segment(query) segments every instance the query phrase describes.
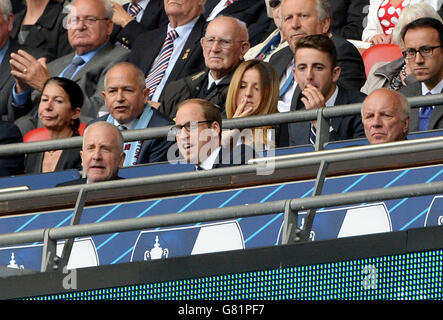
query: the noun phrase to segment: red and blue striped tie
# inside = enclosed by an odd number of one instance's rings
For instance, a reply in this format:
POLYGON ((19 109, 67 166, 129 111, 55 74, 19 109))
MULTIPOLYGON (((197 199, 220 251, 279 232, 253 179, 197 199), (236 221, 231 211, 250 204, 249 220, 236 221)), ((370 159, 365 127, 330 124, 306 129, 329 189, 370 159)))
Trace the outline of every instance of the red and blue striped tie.
POLYGON ((172 54, 173 50, 173 41, 178 37, 178 33, 174 30, 171 30, 167 35, 167 36, 157 59, 154 63, 146 79, 146 87, 150 89, 150 100, 156 89, 160 83, 168 66, 169 60, 172 54))
POLYGON ((129 5, 128 10, 129 13, 132 17, 136 17, 139 12, 140 12, 142 8, 138 3, 133 2, 129 5))

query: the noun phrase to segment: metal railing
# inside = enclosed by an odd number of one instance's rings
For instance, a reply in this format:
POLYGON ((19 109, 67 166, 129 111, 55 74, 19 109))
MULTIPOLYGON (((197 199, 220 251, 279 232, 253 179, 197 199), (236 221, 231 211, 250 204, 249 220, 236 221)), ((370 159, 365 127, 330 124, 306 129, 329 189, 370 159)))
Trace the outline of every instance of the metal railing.
MULTIPOLYGON (((313 110, 304 110, 272 114, 261 116, 254 116, 232 119, 227 119, 223 120, 223 129, 244 128, 249 128, 270 125, 277 125, 287 123, 317 120, 320 126, 329 118, 346 116, 359 114, 361 109, 361 103, 338 106, 331 108, 324 108, 313 110)), ((71 137, 73 138, 58 139, 25 143, 18 143, 3 145, 0 146, 0 156, 10 156, 20 154, 81 147, 82 143, 82 137, 71 137)), ((164 137, 168 137, 171 126, 160 127, 134 130, 128 130, 122 133, 125 141, 145 140, 164 137)), ((423 106, 443 104, 443 94, 433 95, 413 97, 408 98, 411 108, 415 108, 423 106)), ((316 146, 316 150, 322 150, 321 145, 328 140, 327 130, 319 130, 319 138, 316 146)), ((174 141, 175 137, 169 136, 174 141)))

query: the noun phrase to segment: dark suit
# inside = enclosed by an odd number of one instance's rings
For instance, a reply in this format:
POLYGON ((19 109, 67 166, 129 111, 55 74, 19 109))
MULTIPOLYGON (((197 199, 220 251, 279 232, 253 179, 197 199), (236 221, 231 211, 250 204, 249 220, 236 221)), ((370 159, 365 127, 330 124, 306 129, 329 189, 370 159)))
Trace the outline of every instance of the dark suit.
MULTIPOLYGON (((0 176, 6 176, 22 174, 24 173, 24 155, 15 155, 17 156, 0 157, 0 176)), ((22 135, 17 127, 13 123, 4 121, 0 121, 0 145, 14 143, 22 143, 23 141, 22 135)))
MULTIPOLYGON (((270 25, 274 24, 273 20, 267 16, 266 6, 264 0, 238 0, 222 10, 217 16, 232 16, 244 22, 248 26, 249 40, 251 47, 261 42, 270 25)), ((208 17, 214 8, 221 0, 207 0, 205 4, 205 17, 208 17)))
POLYGON ((366 13, 364 13, 364 7, 369 5, 369 0, 331 0, 331 11, 332 18, 331 22, 332 33, 339 35, 346 39, 361 40, 363 29, 363 21, 367 14, 368 9, 366 9, 366 13))
MULTIPOLYGON (((60 183, 56 185, 56 187, 69 186, 75 185, 86 184, 87 182, 87 178, 79 178, 81 179, 72 180, 60 183)), ((124 179, 124 178, 118 176, 115 178, 107 181, 110 181, 124 179)))
MULTIPOLYGON (((365 137, 364 130, 360 115, 353 115, 355 116, 337 117, 332 118, 328 121, 333 130, 330 134, 329 141, 337 141, 365 137)), ((302 145, 309 144, 310 126, 310 121, 306 122, 298 122, 288 124, 288 137, 280 136, 277 143, 279 147, 302 145)), ((366 96, 366 95, 358 91, 348 90, 338 86, 338 93, 334 104, 336 106, 362 102, 366 96)), ((301 100, 302 97, 300 87, 296 87, 294 94, 293 104, 291 106, 291 111, 301 110, 305 110, 305 106, 301 100)), ((280 130, 280 134, 285 134, 285 130, 280 130)))
MULTIPOLYGON (((137 22, 135 19, 127 24, 124 28, 115 24, 111 38, 111 42, 118 41, 126 46, 126 47, 131 48, 134 42, 138 36, 144 32, 159 28, 159 27, 168 23, 168 18, 164 10, 164 0, 150 0, 144 11, 140 22, 137 22)), ((127 3, 122 6, 126 11, 130 3, 127 3)))
MULTIPOLYGON (((443 129, 443 105, 436 105, 431 115, 430 121, 427 130, 439 129, 443 129)), ((401 88, 399 92, 403 94, 407 97, 422 96, 422 83, 418 81, 401 88)), ((419 115, 419 108, 412 108, 410 114, 409 132, 413 132, 418 131, 419 115)))
MULTIPOLYGON (((73 76, 72 80, 76 82, 83 91, 85 100, 81 110, 80 121, 84 123, 96 118, 99 110, 104 106, 104 99, 102 95, 104 88, 104 81, 107 71, 115 64, 121 61, 126 61, 130 51, 119 45, 115 46, 110 43, 106 43, 95 55, 90 61, 86 64, 73 76)), ((70 64, 75 54, 71 53, 55 60, 48 64, 48 69, 51 76, 59 76, 65 68, 70 64)), ((12 105, 16 114, 19 113, 23 114, 28 112, 34 108, 35 113, 37 111, 41 93, 37 90, 33 90, 32 94, 28 98, 25 105, 19 106, 12 105)), ((38 126, 36 119, 31 111, 31 115, 27 115, 23 117, 16 122, 23 134, 38 126)))
MULTIPOLYGON (((174 67, 169 75, 166 83, 183 78, 192 74, 199 72, 205 68, 204 60, 200 40, 204 34, 206 22, 203 16, 200 16, 193 28, 174 67)), ((147 76, 156 58, 160 51, 167 33, 167 24, 157 29, 146 32, 138 36, 132 47, 131 53, 129 57, 129 61, 140 68, 145 74, 147 76), (149 45, 149 51, 147 48, 149 45)))
MULTIPOLYGON (((231 150, 230 148, 223 148, 225 147, 220 148, 217 156, 213 164, 211 169, 221 168, 239 165, 243 165, 247 164, 249 160, 256 157, 256 153, 255 153, 254 149, 247 145, 243 144, 237 145, 231 150)), ((201 169, 196 167, 196 170, 204 170, 202 167, 201 169)))
POLYGON ((212 102, 219 107, 220 111, 225 115, 225 105, 226 97, 230 82, 232 77, 233 71, 224 77, 211 91, 207 92, 204 90, 207 89, 209 68, 206 70, 193 75, 169 83, 167 87, 163 91, 160 101, 161 105, 160 106, 159 111, 173 120, 176 115, 178 104, 186 99, 195 98, 202 98, 212 102))
POLYGON ((9 100, 15 80, 10 73, 11 71, 10 62, 10 57, 11 53, 16 53, 20 48, 26 51, 36 58, 46 57, 49 58, 46 52, 40 49, 20 45, 14 40, 10 39, 10 45, 0 65, 0 115, 2 116, 3 120, 14 121, 16 118, 12 108, 11 108, 9 100))
MULTIPOLYGON (((29 27, 29 33, 24 44, 30 47, 38 48, 48 52, 51 56, 51 60, 65 55, 73 51, 73 48, 70 46, 67 35, 67 30, 64 24, 66 13, 63 13, 63 5, 57 1, 51 0, 45 8, 45 10, 35 24, 29 27)), ((14 25, 12 31, 11 29, 10 37, 18 42, 23 43, 18 41, 19 33, 22 26, 22 22, 26 13, 26 7, 24 10, 14 16, 14 25)))
MULTIPOLYGON (((356 90, 360 90, 366 81, 366 77, 364 65, 361 55, 358 51, 355 46, 350 43, 350 42, 339 36, 334 35, 330 38, 333 41, 337 51, 337 64, 341 69, 340 78, 339 76, 338 84, 346 88, 356 90)), ((270 62, 276 70, 280 79, 286 70, 288 66, 293 60, 294 56, 289 46, 282 49, 271 57, 270 62)))
MULTIPOLYGON (((167 153, 169 148, 175 141, 169 141, 165 138, 157 138, 155 139, 144 140, 141 147, 140 154, 137 160, 137 164, 141 164, 157 162, 167 161, 167 153)), ((172 120, 169 119, 164 116, 157 110, 153 108, 153 114, 151 119, 147 127, 148 128, 167 126, 174 124, 172 120)), ((95 120, 91 121, 88 125, 94 122, 99 121, 106 121, 108 116, 106 115, 101 117, 100 117, 95 120)))

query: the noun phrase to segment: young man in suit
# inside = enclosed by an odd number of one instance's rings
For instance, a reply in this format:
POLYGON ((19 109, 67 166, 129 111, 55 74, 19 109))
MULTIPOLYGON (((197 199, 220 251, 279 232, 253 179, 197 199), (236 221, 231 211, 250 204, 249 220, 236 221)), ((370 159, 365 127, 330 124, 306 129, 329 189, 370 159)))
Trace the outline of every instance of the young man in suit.
POLYGON ((165 11, 168 17, 168 24, 156 29, 140 34, 132 46, 129 61, 141 69, 145 74, 147 86, 150 90, 150 101, 158 102, 165 85, 174 80, 180 79, 203 70, 205 66, 201 47, 200 40, 204 34, 206 23, 204 16, 202 15, 204 0, 190 0, 177 2, 172 0, 165 0, 164 5, 165 11), (168 50, 161 50, 165 45, 168 50), (165 55, 168 59, 162 59, 165 55))
POLYGON ((203 53, 206 69, 196 74, 169 83, 165 89, 161 97, 159 111, 174 120, 176 113, 178 104, 182 101, 192 98, 203 98, 212 102, 219 107, 220 111, 224 114, 224 107, 227 93, 232 76, 236 68, 243 60, 244 55, 250 47, 248 40, 248 31, 244 23, 234 18, 225 16, 223 17, 217 17, 208 24, 205 35, 201 40, 201 45, 203 49, 203 53))
POLYGON ((183 101, 178 107, 175 127, 173 127, 178 149, 183 159, 188 163, 195 164, 197 170, 207 170, 235 165, 245 164, 249 159, 253 157, 253 150, 243 145, 235 147, 231 150, 227 149, 221 147, 222 118, 219 109, 212 103, 206 100, 197 98, 183 101))
POLYGON ((85 96, 85 100, 80 118, 81 122, 87 122, 97 117, 100 109, 104 103, 102 94, 103 88, 103 80, 108 69, 117 62, 126 60, 129 54, 128 50, 119 45, 115 46, 108 41, 113 28, 112 17, 112 8, 109 0, 75 0, 70 8, 67 21, 68 33, 68 39, 75 52, 59 58, 46 65, 46 61, 38 60, 28 53, 23 51, 11 55, 11 73, 16 80, 12 98, 13 107, 18 112, 29 112, 26 116, 16 122, 23 134, 38 126, 38 122, 33 110, 37 110, 41 90, 46 80, 53 76, 67 77, 75 81, 81 88, 85 96))
MULTIPOLYGON (((133 65, 127 62, 120 62, 111 68, 108 72, 105 79, 105 88, 103 94, 109 114, 98 118, 97 121, 104 121, 113 124, 123 130, 130 130, 166 126, 173 124, 172 120, 164 116, 148 103, 149 89, 145 88, 144 75, 140 69, 133 65)), ((168 148, 174 143, 171 141, 167 141, 166 137, 139 141, 130 141, 126 142, 124 147, 126 155, 124 166, 130 166, 138 164, 166 161, 168 148)))
POLYGON ((119 168, 123 166, 125 155, 123 148, 123 138, 119 129, 110 123, 101 121, 91 124, 84 130, 82 151, 80 151, 85 177, 75 180, 67 181, 56 186, 65 186, 108 181, 121 179, 118 175, 119 168))
MULTIPOLYGON (((408 97, 443 93, 443 25, 439 20, 431 18, 420 18, 410 23, 404 27, 401 34, 405 49, 404 54, 409 67, 411 69, 414 76, 418 81, 410 84, 400 89, 401 93, 408 97)), ((419 108, 415 108, 411 111, 409 132, 439 129, 443 128, 443 105, 437 105, 435 106, 426 106, 419 108)))
MULTIPOLYGON (((291 106, 291 111, 297 110, 322 108, 362 102, 366 96, 359 91, 346 89, 337 84, 340 75, 341 69, 337 64, 337 53, 333 42, 328 36, 321 34, 316 34, 303 37, 297 41, 294 50, 294 76, 297 83, 298 84, 294 94, 294 102, 291 106)), ((364 131, 360 115, 354 116, 336 117, 329 119, 329 141, 336 141, 364 137, 364 131)), ((283 137, 283 132, 280 132, 278 145, 286 145, 285 141, 287 138, 287 145, 293 146, 296 145, 315 144, 316 138, 317 122, 314 120, 310 122, 298 122, 288 124, 288 135, 283 137)))
POLYGON ((380 88, 373 91, 366 97, 363 103, 361 113, 366 137, 370 144, 377 144, 405 140, 408 133, 410 113, 410 106, 408 100, 400 93, 396 91, 384 88, 380 88))

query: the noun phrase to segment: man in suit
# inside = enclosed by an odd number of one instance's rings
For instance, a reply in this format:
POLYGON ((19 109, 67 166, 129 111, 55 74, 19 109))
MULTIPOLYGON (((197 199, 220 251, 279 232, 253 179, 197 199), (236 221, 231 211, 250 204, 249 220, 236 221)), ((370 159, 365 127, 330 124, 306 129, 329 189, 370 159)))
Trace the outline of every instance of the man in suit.
MULTIPOLYGON (((70 78, 80 86, 85 96, 85 100, 80 118, 81 122, 87 122, 97 117, 100 109, 104 103, 102 94, 103 88, 103 80, 108 69, 117 62, 126 60, 130 51, 120 46, 114 46, 108 41, 113 28, 112 17, 112 8, 108 0, 75 0, 70 8, 67 21, 69 41, 75 52, 59 58, 47 64, 43 61, 36 59, 26 52, 20 51, 16 54, 11 54, 11 73, 16 80, 12 100, 14 110, 19 113, 29 112, 33 108, 37 109, 41 90, 46 80, 51 76, 60 76, 70 78)), ((39 125, 33 111, 16 122, 23 134, 39 125)))
POLYGON ((16 52, 19 50, 25 50, 35 57, 40 58, 44 57, 49 58, 49 54, 42 50, 21 45, 12 39, 11 38, 11 32, 13 28, 14 16, 12 12, 11 2, 9 0, 0 1, 0 115, 3 120, 14 121, 15 119, 13 111, 8 102, 11 91, 14 83, 14 79, 11 75, 11 69, 9 61, 11 54, 16 52))
POLYGON ((373 91, 366 97, 363 103, 361 113, 365 134, 370 144, 376 144, 406 140, 408 132, 410 113, 410 106, 408 100, 400 93, 396 91, 384 88, 380 88, 373 91))
POLYGON ((122 5, 113 1, 113 8, 114 12, 113 16, 114 28, 111 38, 111 42, 119 42, 130 49, 137 36, 144 32, 155 29, 163 25, 169 23, 164 9, 163 0, 134 0, 122 5))
POLYGON ((250 44, 255 45, 262 41, 267 34, 266 33, 273 22, 271 18, 267 14, 265 2, 264 0, 206 0, 204 13, 208 22, 213 20, 216 16, 229 16, 234 17, 246 23, 249 33, 250 44))
POLYGON ((338 54, 337 59, 337 64, 341 68, 339 84, 347 88, 358 90, 363 86, 366 80, 364 65, 361 55, 355 46, 345 39, 330 32, 331 28, 331 8, 328 0, 283 0, 280 5, 283 36, 288 43, 288 47, 282 49, 271 57, 270 62, 275 68, 280 78, 280 92, 279 111, 284 112, 289 110, 296 85, 292 80, 292 75, 294 52, 295 45, 300 38, 306 35, 317 34, 325 34, 330 36, 335 45, 338 54))
POLYGON ((173 127, 178 149, 185 162, 195 164, 197 170, 207 170, 235 165, 245 164, 249 159, 254 157, 253 150, 243 145, 237 146, 232 150, 222 148, 220 144, 222 127, 222 118, 219 109, 212 103, 203 99, 196 98, 183 101, 178 107, 175 127, 173 127))
POLYGON ((223 17, 217 17, 208 24, 205 35, 201 40, 206 69, 196 74, 169 83, 165 89, 161 97, 159 111, 172 119, 175 118, 178 103, 187 99, 194 98, 203 98, 212 102, 218 107, 223 115, 226 97, 229 85, 233 74, 236 68, 243 60, 244 55, 250 47, 248 40, 248 32, 244 23, 235 18, 225 16, 223 17))
POLYGON ((168 24, 161 27, 144 33, 138 36, 132 46, 129 61, 140 68, 145 73, 146 79, 146 85, 150 90, 150 101, 158 102, 161 94, 166 84, 174 80, 180 79, 200 71, 205 68, 200 40, 204 33, 204 29, 206 25, 205 19, 202 14, 204 0, 190 0, 184 1, 164 0, 164 5, 165 11, 168 17, 168 24))
MULTIPOLYGON (((438 94, 443 93, 443 25, 439 20, 431 18, 420 18, 410 23, 404 27, 401 34, 405 49, 404 52, 408 65, 414 76, 418 81, 410 84, 400 89, 400 92, 409 97, 432 94, 438 94)), ((443 105, 437 105, 433 106, 426 106, 419 108, 415 108, 411 111, 409 128, 410 132, 437 129, 443 128, 443 105)))
POLYGON ((331 0, 332 18, 332 32, 346 39, 361 40, 363 29, 363 22, 368 12, 369 0, 331 0))
MULTIPOLYGON (((13 175, 24 174, 24 154, 20 155, 11 156, 3 157, 5 156, 0 157, 0 176, 4 177, 13 175)), ((15 143, 22 143, 23 139, 18 127, 11 122, 5 121, 0 120, 0 145, 15 143)))
POLYGON ((92 124, 87 127, 84 132, 82 150, 80 151, 85 177, 78 179, 65 182, 57 185, 56 187, 82 184, 108 181, 122 179, 118 174, 119 168, 123 166, 125 155, 123 148, 123 138, 119 129, 110 123, 100 121, 92 124))
MULTIPOLYGON (((341 69, 337 64, 337 52, 333 42, 329 37, 323 34, 315 34, 303 37, 297 41, 294 50, 294 77, 298 84, 297 88, 294 94, 294 104, 291 105, 291 111, 307 109, 306 110, 329 107, 340 105, 362 102, 366 96, 359 91, 346 89, 337 84, 341 69)), ((335 117, 329 119, 329 141, 336 141, 364 137, 364 131, 360 115, 355 116, 335 117)), ((317 122, 314 120, 310 122, 298 122, 288 124, 288 136, 280 134, 278 145, 285 146, 287 138, 288 145, 294 146, 295 145, 315 144, 316 140, 317 122)))
MULTIPOLYGON (((127 62, 120 62, 111 68, 106 75, 105 84, 105 89, 103 92, 106 106, 109 111, 109 115, 102 116, 96 120, 101 121, 105 121, 113 124, 123 130, 143 129, 148 128, 166 126, 173 124, 172 120, 163 116, 160 112, 150 106, 148 102, 149 89, 145 88, 144 75, 142 71, 135 66, 127 62)), ((168 141, 166 137, 139 141, 129 141, 125 143, 124 148, 126 155, 124 166, 131 166, 137 164, 167 161, 167 151, 174 142, 168 141)))

